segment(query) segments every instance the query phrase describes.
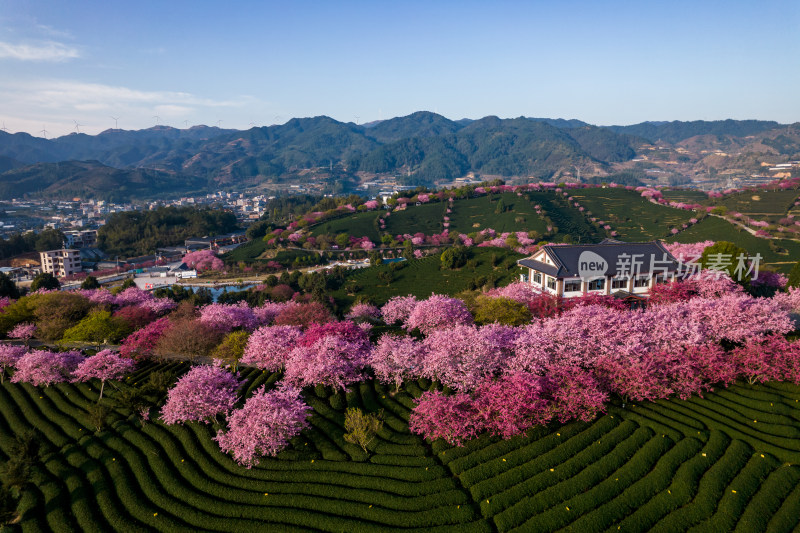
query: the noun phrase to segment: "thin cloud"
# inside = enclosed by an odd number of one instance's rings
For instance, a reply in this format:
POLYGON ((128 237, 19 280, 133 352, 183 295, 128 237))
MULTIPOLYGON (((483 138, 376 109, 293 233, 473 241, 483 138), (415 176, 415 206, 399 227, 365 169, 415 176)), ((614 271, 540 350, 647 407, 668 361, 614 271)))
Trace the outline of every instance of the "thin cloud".
POLYGON ((8 124, 32 133, 42 129, 41 123, 46 124, 48 132, 59 135, 70 133, 74 126, 74 119, 85 125, 80 131, 95 133, 114 125, 109 116, 123 116, 118 126, 126 128, 152 127, 152 115, 160 115, 162 124, 182 124, 185 118, 194 123, 211 122, 221 117, 220 110, 224 110, 223 115, 261 105, 259 100, 251 96, 238 96, 233 98, 215 99, 186 92, 140 90, 127 87, 60 79, 18 80, 0 78, 0 97, 7 114, 0 113, 8 124), (13 116, 8 110, 14 110, 13 116))
POLYGON ((0 59, 13 59, 23 61, 48 62, 59 62, 80 57, 79 49, 54 41, 49 41, 36 44, 16 44, 0 41, 0 59))

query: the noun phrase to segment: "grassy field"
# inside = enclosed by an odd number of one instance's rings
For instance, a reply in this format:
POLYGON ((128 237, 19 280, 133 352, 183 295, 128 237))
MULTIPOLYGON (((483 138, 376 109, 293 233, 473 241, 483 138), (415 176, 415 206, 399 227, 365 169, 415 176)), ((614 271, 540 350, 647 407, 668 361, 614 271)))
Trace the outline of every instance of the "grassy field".
POLYGON ((366 236, 374 242, 378 242, 380 239, 377 228, 377 220, 381 212, 372 211, 372 212, 355 213, 339 218, 321 223, 313 228, 311 232, 311 236, 316 236, 324 234, 336 235, 342 233, 346 233, 350 235, 359 237, 366 236))
POLYGON ((596 217, 606 222, 619 233, 619 239, 627 241, 648 241, 664 238, 668 235, 671 228, 680 226, 694 216, 693 212, 655 204, 648 201, 637 192, 619 188, 571 190, 571 195, 596 217))
POLYGON ((779 271, 788 272, 795 263, 800 260, 800 243, 787 240, 768 240, 754 236, 742 229, 718 217, 706 217, 697 224, 682 232, 665 240, 669 242, 676 242, 689 243, 707 240, 720 241, 729 241, 745 249, 752 255, 760 253, 763 259, 764 263, 779 271))
POLYGON ((517 278, 520 269, 516 266, 516 260, 524 256, 506 249, 477 247, 469 250, 470 258, 476 264, 474 269, 467 266, 457 270, 440 270, 441 263, 439 254, 392 265, 387 264, 351 271, 346 280, 354 280, 362 288, 356 294, 348 294, 344 287, 333 293, 337 301, 345 309, 359 296, 368 296, 373 303, 381 305, 394 296, 403 296, 411 294, 421 298, 427 297, 434 293, 453 295, 470 288, 470 284, 474 282, 481 285, 493 277, 497 285, 504 285, 517 278), (391 284, 379 278, 382 272, 393 272, 391 284), (492 265, 492 256, 495 256, 495 266, 492 265))
MULTIPOLYGON (((165 426, 156 419, 144 425, 124 411, 116 410, 109 428, 95 434, 87 412, 97 399, 97 387, 85 384, 61 384, 42 389, 7 382, 0 386, 0 461, 5 461, 13 443, 13 435, 33 428, 45 446, 18 508, 22 519, 5 531, 348 531, 427 530, 460 532, 485 531, 684 531, 793 531, 800 525, 800 388, 786 384, 735 385, 702 398, 610 407, 609 413, 589 423, 577 422, 533 429, 525 436, 506 440, 485 436, 456 449, 439 441, 429 444, 408 431, 407 420, 415 398, 431 385, 423 381, 406 383, 399 393, 368 380, 346 394, 314 389, 304 391, 305 400, 314 408, 310 429, 294 440, 288 449, 249 470, 235 464, 211 439, 216 428, 200 424, 165 426), (385 424, 367 453, 343 440, 344 409, 349 406, 384 412, 385 424)), ((280 376, 244 368, 243 396, 264 383, 271 387, 280 376)), ((187 368, 183 363, 144 363, 130 382, 138 382, 157 370, 178 374, 187 368)))

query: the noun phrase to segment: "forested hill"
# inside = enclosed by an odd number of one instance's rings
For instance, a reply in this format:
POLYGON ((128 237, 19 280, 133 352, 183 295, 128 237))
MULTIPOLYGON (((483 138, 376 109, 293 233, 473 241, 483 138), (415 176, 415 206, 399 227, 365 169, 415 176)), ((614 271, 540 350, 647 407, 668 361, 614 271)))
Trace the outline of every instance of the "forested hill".
POLYGON ((40 163, 16 168, 0 173, 0 199, 31 195, 44 198, 65 198, 80 197, 122 202, 135 198, 140 199, 156 198, 167 193, 174 194, 205 191, 206 181, 201 178, 142 168, 128 169, 119 169, 104 165, 96 161, 66 161, 57 163, 40 163))
POLYGON ((697 121, 647 122, 626 126, 608 126, 607 129, 620 133, 632 135, 647 139, 652 142, 663 141, 670 143, 676 143, 695 136, 704 135, 710 135, 742 137, 758 134, 781 126, 778 122, 753 120, 733 120, 729 119, 718 121, 697 121))
MULTIPOLYGON (((19 194, 89 194, 101 197, 115 190, 130 197, 140 195, 140 180, 153 179, 157 193, 174 187, 179 192, 197 187, 244 186, 297 179, 303 169, 330 168, 330 180, 346 181, 358 172, 394 174, 411 183, 427 183, 462 176, 471 171, 484 175, 537 177, 546 179, 577 166, 588 176, 608 174, 612 165, 633 159, 641 145, 657 142, 676 143, 693 137, 713 135, 739 139, 754 135, 766 137, 774 145, 778 123, 765 121, 739 121, 649 122, 628 126, 597 127, 575 119, 520 118, 506 119, 491 116, 476 120, 452 120, 431 112, 417 112, 410 115, 363 125, 341 122, 325 116, 293 119, 284 124, 239 131, 200 126, 182 130, 163 125, 139 131, 107 130, 95 136, 75 133, 54 139, 43 139, 25 134, 0 132, 0 167, 3 196, 19 194), (95 166, 89 171, 63 173, 56 167, 30 165, 64 161, 95 161, 104 166, 133 172, 121 175, 95 166)), ((782 146, 780 153, 793 151, 782 146)))

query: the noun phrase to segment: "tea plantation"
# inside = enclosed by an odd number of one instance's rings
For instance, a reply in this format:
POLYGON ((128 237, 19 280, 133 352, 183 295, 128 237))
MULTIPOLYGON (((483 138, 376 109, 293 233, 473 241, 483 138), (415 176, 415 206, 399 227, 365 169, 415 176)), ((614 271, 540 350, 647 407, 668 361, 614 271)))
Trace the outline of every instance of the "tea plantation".
MULTIPOLYGON (((464 531, 793 531, 800 521, 800 388, 787 384, 735 385, 698 399, 610 407, 609 413, 589 423, 578 422, 535 429, 510 441, 484 436, 460 448, 437 442, 430 444, 408 432, 407 421, 415 397, 431 386, 428 381, 408 382, 398 392, 368 380, 343 394, 320 388, 304 390, 304 398, 313 408, 312 427, 293 440, 289 449, 249 470, 237 465, 211 441, 216 428, 197 423, 167 427, 156 419, 143 423, 121 405, 114 408, 108 427, 96 433, 88 415, 98 396, 97 385, 58 384, 44 389, 5 382, 0 388, 0 461, 6 461, 16 434, 32 428, 43 445, 40 458, 33 468, 33 483, 24 490, 20 506, 21 519, 2 531, 392 531, 397 530, 464 531), (385 425, 367 453, 343 440, 344 410, 348 405, 384 413, 385 425)), ((170 373, 173 380, 188 367, 183 363, 145 363, 125 383, 138 383, 156 371, 170 373)), ((270 387, 280 376, 243 368, 243 397, 265 382, 270 387)), ((120 392, 106 386, 109 401, 120 392)))

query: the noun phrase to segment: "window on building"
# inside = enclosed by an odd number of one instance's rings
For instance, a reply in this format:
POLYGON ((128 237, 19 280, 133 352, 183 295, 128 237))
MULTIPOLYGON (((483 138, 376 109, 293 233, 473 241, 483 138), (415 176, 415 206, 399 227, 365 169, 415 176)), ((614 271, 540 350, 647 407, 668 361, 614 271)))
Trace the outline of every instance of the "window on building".
POLYGON ((628 279, 626 278, 615 278, 613 279, 612 280, 612 289, 627 289, 628 285, 628 279))
POLYGON ((532 276, 532 278, 533 282, 541 285, 542 280, 542 276, 541 273, 538 272, 534 272, 532 276))
POLYGON ((596 291, 603 290, 605 286, 605 279, 598 279, 596 280, 590 281, 588 285, 588 290, 591 291, 596 291))
POLYGON ((634 281, 634 287, 637 288, 644 288, 648 287, 649 282, 649 278, 647 277, 637 277, 634 281))
POLYGON ((564 287, 564 292, 577 292, 581 291, 581 280, 570 280, 565 282, 564 287))
POLYGON ((547 278, 547 287, 552 290, 556 290, 557 284, 557 279, 549 276, 547 278))

